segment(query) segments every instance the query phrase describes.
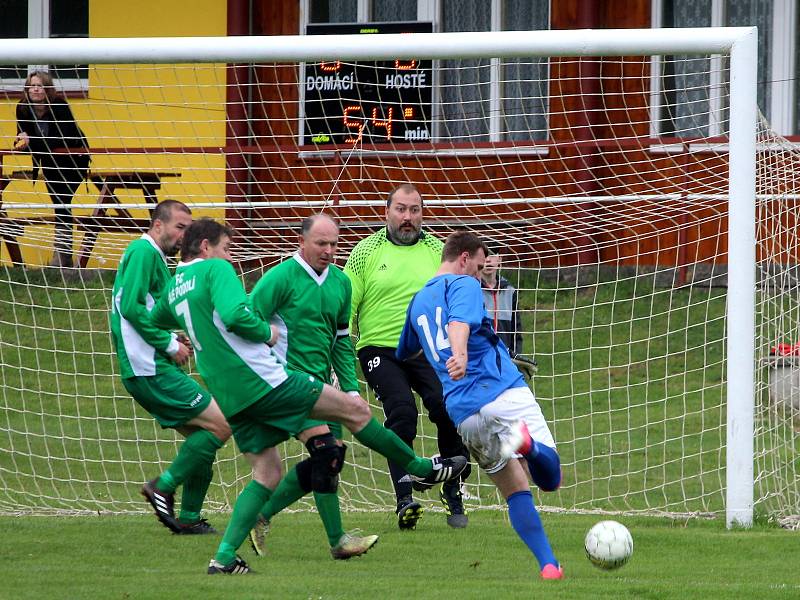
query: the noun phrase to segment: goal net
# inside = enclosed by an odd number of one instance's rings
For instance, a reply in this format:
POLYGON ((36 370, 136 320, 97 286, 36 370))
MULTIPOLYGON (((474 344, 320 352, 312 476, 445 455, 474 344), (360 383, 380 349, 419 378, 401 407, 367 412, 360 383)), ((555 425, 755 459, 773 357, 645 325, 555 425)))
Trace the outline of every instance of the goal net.
MULTIPOLYGON (((248 290, 265 269, 292 255, 301 218, 323 210, 341 221, 339 266, 360 239, 384 226, 386 194, 399 183, 414 182, 425 199, 425 229, 440 237, 464 226, 481 234, 502 258, 501 274, 518 292, 521 350, 539 363, 532 385, 556 439, 563 466, 563 486, 555 493, 537 495, 537 505, 560 510, 706 515, 725 515, 732 469, 754 488, 755 509, 780 519, 799 514, 797 393, 789 384, 798 368, 791 356, 772 356, 772 347, 800 342, 797 270, 797 152, 759 120, 756 154, 746 148, 757 117, 737 98, 728 43, 693 51, 691 33, 619 32, 637 42, 586 49, 574 35, 548 54, 530 44, 526 55, 514 34, 490 34, 448 55, 453 37, 396 36, 397 55, 360 35, 321 45, 315 54, 289 60, 268 51, 280 38, 261 39, 261 50, 238 50, 227 40, 172 40, 160 59, 138 40, 109 40, 119 59, 67 45, 48 56, 15 54, 0 43, 0 62, 48 64, 72 60, 85 66, 54 66, 56 89, 68 79, 82 90, 66 94, 76 120, 88 138, 93 162, 72 203, 75 269, 51 267, 55 216, 44 180, 31 178, 31 155, 12 150, 22 83, 14 72, 1 81, 0 122, 3 160, 0 273, 0 512, 144 512, 138 487, 170 463, 181 440, 134 403, 121 385, 106 322, 115 267, 126 245, 147 227, 149 200, 175 198, 191 206, 195 215, 223 219, 237 230, 234 256, 248 290), (735 391, 749 403, 754 425, 754 473, 731 464, 729 410, 735 391), (756 241, 736 235, 729 199, 730 181, 756 164, 756 241), (735 291, 735 273, 757 271, 757 286, 735 291), (756 299, 743 317, 730 309, 749 294, 756 299), (483 39, 510 40, 506 53, 479 44, 483 39), (737 134, 746 149, 734 161, 737 134), (731 125, 744 109, 744 131, 731 125), (402 45, 418 39, 418 55, 402 45)), ((343 505, 350 510, 382 510, 395 505, 385 461, 348 438, 352 451, 340 487, 343 505)), ((207 508, 228 508, 250 473, 231 441, 219 453, 207 508)), ((476 470, 465 485, 468 509, 503 505, 490 481, 476 470)), ((436 432, 423 414, 415 449, 428 455, 436 452, 436 432)), ((301 456, 302 445, 291 440, 281 448, 288 465, 301 456)), ((380 406, 365 385, 363 392, 380 416, 380 406)), ((749 426, 746 407, 737 428, 749 426)))

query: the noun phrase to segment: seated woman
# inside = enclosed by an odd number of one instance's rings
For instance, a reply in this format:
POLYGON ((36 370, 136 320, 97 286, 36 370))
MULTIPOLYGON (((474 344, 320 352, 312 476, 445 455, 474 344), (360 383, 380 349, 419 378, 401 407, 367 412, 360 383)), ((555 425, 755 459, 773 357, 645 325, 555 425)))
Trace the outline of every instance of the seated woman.
POLYGON ((43 71, 34 71, 27 76, 24 86, 23 97, 16 106, 17 134, 14 147, 18 150, 29 150, 32 154, 35 180, 40 169, 55 210, 55 236, 54 253, 49 265, 61 267, 72 267, 72 251, 73 221, 71 210, 67 208, 80 184, 85 179, 91 159, 85 135, 77 124, 67 101, 56 94, 51 75, 43 71))

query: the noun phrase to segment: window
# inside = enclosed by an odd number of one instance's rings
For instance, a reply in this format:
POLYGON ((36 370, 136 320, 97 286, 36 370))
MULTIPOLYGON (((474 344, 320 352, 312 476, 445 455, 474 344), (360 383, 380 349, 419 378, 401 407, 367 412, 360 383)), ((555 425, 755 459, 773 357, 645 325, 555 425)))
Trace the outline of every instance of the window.
MULTIPOLYGON (((785 135, 797 133, 800 129, 794 107, 798 92, 794 72, 795 58, 797 51, 797 0, 784 0, 778 3, 771 0, 653 0, 653 27, 757 26, 759 31, 758 48, 758 79, 757 96, 758 108, 778 132, 785 135)), ((665 56, 654 60, 657 76, 654 80, 654 135, 675 135, 681 137, 714 136, 727 132, 727 107, 721 99, 708 91, 727 85, 727 73, 724 62, 718 57, 665 56)))
MULTIPOLYGON (((7 38, 88 38, 88 16, 89 0, 72 0, 68 2, 55 0, 0 0, 0 14, 4 15, 0 22, 0 36, 7 38)), ((20 89, 29 71, 37 69, 45 69, 50 71, 58 89, 65 91, 85 90, 88 86, 88 65, 6 65, 0 67, 0 78, 4 89, 20 89)))
MULTIPOLYGON (((451 140, 489 141, 491 126, 491 86, 493 71, 492 62, 489 58, 452 60, 439 61, 441 114, 443 130, 439 136, 451 140)), ((450 32, 465 31, 490 31, 492 23, 492 0, 443 0, 440 31, 450 32)))
MULTIPOLYGON (((547 139, 548 62, 546 58, 514 59, 496 59, 484 58, 458 61, 446 60, 434 62, 434 138, 456 142, 523 141, 547 139)), ((305 0, 306 23, 379 22, 432 21, 435 32, 521 30, 541 30, 549 28, 549 0, 305 0)))
POLYGON ((373 0, 371 10, 371 20, 376 22, 395 21, 413 21, 418 20, 418 11, 417 0, 373 0))
MULTIPOLYGON (((504 121, 502 129, 508 139, 517 141, 527 139, 541 140, 547 138, 546 112, 548 108, 547 101, 549 93, 548 62, 547 58, 538 57, 526 59, 505 59, 502 73, 503 91, 503 115, 504 121)), ((507 0, 505 4, 503 30, 540 30, 549 28, 549 3, 526 0, 507 0)))
POLYGON ((308 14, 309 16, 308 23, 342 23, 357 22, 357 0, 310 0, 308 14))

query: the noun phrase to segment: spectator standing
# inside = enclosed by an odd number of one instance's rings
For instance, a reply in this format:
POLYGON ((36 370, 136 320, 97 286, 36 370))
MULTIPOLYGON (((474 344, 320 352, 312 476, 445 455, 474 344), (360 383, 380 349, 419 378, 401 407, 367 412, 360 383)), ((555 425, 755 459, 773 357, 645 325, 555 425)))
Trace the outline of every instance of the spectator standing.
POLYGON ((500 269, 502 260, 500 254, 492 254, 486 257, 485 265, 481 274, 481 286, 483 294, 484 304, 491 320, 495 331, 500 339, 504 342, 512 358, 522 351, 523 344, 521 332, 522 328, 520 315, 518 309, 518 293, 516 288, 505 278, 500 275, 500 269))
POLYGON ((23 97, 16 107, 17 133, 14 145, 15 150, 27 150, 32 153, 35 180, 40 170, 55 210, 54 252, 49 264, 58 267, 71 267, 73 263, 72 251, 73 229, 73 217, 69 208, 76 191, 86 177, 91 158, 86 137, 78 125, 66 100, 56 94, 52 78, 47 71, 34 71, 28 75, 24 84, 23 97))

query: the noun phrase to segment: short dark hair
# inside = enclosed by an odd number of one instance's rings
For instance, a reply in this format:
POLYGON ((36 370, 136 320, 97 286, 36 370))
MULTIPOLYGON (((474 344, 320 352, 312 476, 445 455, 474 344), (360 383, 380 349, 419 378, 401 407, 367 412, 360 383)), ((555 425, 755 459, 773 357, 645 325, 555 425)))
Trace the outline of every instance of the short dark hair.
POLYGON ((301 224, 301 228, 300 235, 305 236, 317 221, 322 218, 330 220, 338 229, 339 225, 336 219, 329 215, 324 213, 317 213, 307 217, 302 220, 301 224))
POLYGON ((222 224, 210 218, 205 217, 193 222, 185 231, 181 248, 181 260, 185 262, 198 256, 201 251, 200 247, 203 240, 207 239, 211 245, 217 245, 223 236, 227 236, 232 239, 234 234, 232 228, 222 224))
POLYGON ((455 260, 464 252, 468 252, 471 258, 481 248, 487 257, 490 253, 487 244, 475 234, 469 231, 458 231, 452 234, 446 239, 442 254, 442 262, 450 262, 455 260))
POLYGON ((165 224, 171 221, 174 209, 185 213, 191 215, 191 210, 188 206, 181 202, 173 199, 167 199, 157 204, 152 214, 150 227, 152 227, 157 219, 165 224))
POLYGON ((411 193, 416 192, 420 194, 421 204, 422 202, 422 195, 413 183, 403 183, 395 188, 388 194, 387 201, 387 208, 390 207, 394 196, 398 191, 402 191, 407 193, 411 193))

